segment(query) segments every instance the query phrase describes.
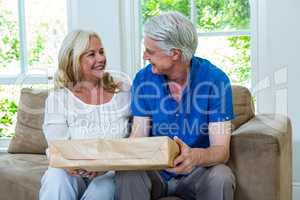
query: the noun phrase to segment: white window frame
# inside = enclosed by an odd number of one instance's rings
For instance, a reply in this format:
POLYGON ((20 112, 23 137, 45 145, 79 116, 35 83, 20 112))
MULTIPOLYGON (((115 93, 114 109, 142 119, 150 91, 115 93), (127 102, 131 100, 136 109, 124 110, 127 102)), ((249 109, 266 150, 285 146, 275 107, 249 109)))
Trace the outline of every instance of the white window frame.
POLYGON ((121 57, 123 61, 124 65, 123 71, 130 77, 133 78, 140 68, 142 64, 141 59, 141 48, 142 34, 141 30, 142 24, 142 15, 140 7, 141 7, 141 0, 121 0, 120 3, 120 16, 121 20, 120 29, 122 33, 121 36, 121 44, 122 52, 121 57))
POLYGON ((26 28, 25 11, 25 4, 24 0, 18 0, 18 4, 19 22, 19 28, 20 46, 20 55, 21 73, 26 73, 28 70, 27 46, 26 28))

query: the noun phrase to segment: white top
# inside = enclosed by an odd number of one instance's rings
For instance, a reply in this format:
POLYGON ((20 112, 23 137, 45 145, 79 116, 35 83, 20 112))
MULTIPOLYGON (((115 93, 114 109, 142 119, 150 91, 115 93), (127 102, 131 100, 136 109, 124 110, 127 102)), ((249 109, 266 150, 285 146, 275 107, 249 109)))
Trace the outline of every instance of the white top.
POLYGON ((121 92, 115 94, 109 102, 99 105, 95 105, 87 104, 74 95, 71 91, 65 88, 53 91, 49 95, 46 101, 43 129, 47 141, 59 139, 114 139, 128 137, 128 121, 130 102, 130 89, 123 86, 121 92))

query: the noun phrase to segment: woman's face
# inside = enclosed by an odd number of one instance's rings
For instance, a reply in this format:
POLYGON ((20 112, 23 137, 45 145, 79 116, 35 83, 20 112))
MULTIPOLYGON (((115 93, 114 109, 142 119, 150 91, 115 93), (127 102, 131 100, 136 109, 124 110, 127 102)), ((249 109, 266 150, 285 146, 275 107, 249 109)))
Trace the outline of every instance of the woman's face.
POLYGON ((106 63, 106 59, 103 47, 101 41, 99 40, 95 37, 91 37, 90 40, 90 44, 88 49, 82 54, 80 58, 80 62, 81 70, 83 74, 83 79, 86 81, 91 81, 93 82, 98 80, 103 76, 106 63))

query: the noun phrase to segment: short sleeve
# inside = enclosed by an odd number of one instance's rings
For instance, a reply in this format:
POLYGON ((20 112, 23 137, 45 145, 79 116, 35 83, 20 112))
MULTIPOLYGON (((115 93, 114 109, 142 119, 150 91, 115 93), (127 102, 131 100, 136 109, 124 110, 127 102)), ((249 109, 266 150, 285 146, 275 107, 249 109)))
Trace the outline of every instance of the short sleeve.
POLYGON ((233 107, 232 96, 232 91, 230 81, 226 74, 222 72, 217 77, 211 86, 210 91, 208 107, 209 112, 208 114, 209 122, 220 122, 232 120, 234 117, 233 107))
POLYGON ((147 95, 149 95, 144 92, 145 90, 145 84, 143 84, 142 78, 143 74, 139 73, 138 73, 135 78, 132 85, 131 90, 131 114, 134 116, 148 117, 150 116, 149 111, 150 113, 150 109, 149 106, 146 101, 147 101, 147 95))

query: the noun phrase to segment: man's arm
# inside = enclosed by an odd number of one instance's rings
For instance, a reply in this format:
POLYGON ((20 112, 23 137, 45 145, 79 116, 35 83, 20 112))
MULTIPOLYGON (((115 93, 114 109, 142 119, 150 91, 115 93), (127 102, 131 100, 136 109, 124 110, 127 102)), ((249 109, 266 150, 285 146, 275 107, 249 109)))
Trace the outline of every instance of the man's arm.
POLYGON ((192 171, 196 166, 200 166, 205 167, 227 162, 229 158, 229 152, 231 132, 231 124, 230 120, 225 122, 217 122, 209 124, 209 128, 210 148, 191 148, 178 138, 176 137, 174 138, 180 147, 181 153, 174 161, 175 167, 169 170, 178 173, 188 173, 192 171))
POLYGON ((132 129, 130 136, 130 138, 137 137, 147 137, 149 136, 150 126, 150 119, 151 118, 147 117, 134 116, 133 120, 132 129))
POLYGON ((209 148, 200 150, 199 160, 198 165, 205 166, 209 166, 227 162, 229 158, 230 154, 230 149, 231 127, 231 121, 228 121, 224 122, 218 122, 210 123, 209 126, 209 134, 210 146, 209 148))

